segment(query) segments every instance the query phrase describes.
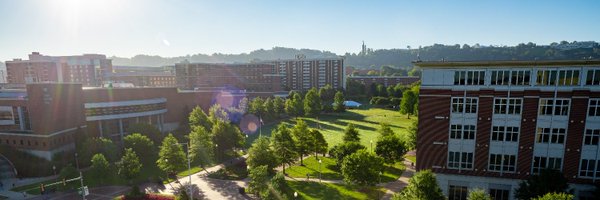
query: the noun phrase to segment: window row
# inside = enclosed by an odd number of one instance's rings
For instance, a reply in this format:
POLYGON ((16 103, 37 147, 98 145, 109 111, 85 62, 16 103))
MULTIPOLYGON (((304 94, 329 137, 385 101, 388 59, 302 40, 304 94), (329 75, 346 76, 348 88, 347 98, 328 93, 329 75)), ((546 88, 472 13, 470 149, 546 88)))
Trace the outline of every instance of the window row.
POLYGON ((519 138, 519 127, 503 126, 493 126, 492 128, 491 139, 492 141, 505 142, 517 142, 519 138))
POLYGON ((579 175, 581 177, 587 177, 589 178, 600 177, 600 169, 599 171, 600 165, 600 160, 582 159, 581 162, 580 166, 579 175))
POLYGON ((494 171, 515 172, 516 168, 516 156, 514 155, 491 154, 490 154, 488 169, 491 171, 494 171))
POLYGON ((539 115, 553 115, 564 116, 568 116, 570 104, 570 99, 540 99, 539 108, 539 115))
POLYGON ((600 137, 600 129, 586 129, 584 135, 584 145, 598 145, 600 137))
POLYGON ((566 129, 562 128, 537 128, 536 135, 536 143, 544 143, 559 144, 563 144, 565 143, 566 133, 566 129))
POLYGON ((512 71, 508 70, 505 70, 501 71, 492 71, 491 81, 491 85, 510 85, 523 85, 530 85, 530 81, 531 77, 530 74, 530 70, 516 70, 512 71))
POLYGON ((535 156, 533 160, 532 173, 537 174, 543 169, 563 170, 562 169, 562 158, 556 157, 539 157, 535 156))
POLYGON ((494 101, 494 114, 515 114, 519 115, 521 114, 522 106, 522 99, 520 98, 495 98, 494 101))
POLYGON ((579 85, 579 75, 580 71, 578 70, 573 70, 551 69, 547 69, 545 70, 538 70, 537 75, 537 82, 536 80, 537 85, 561 85, 559 86, 568 85, 579 85))
POLYGON ((477 113, 477 111, 478 99, 473 97, 453 97, 452 100, 452 113, 477 113))
POLYGON ((475 139, 476 127, 473 125, 462 125, 454 124, 450 126, 450 139, 458 139, 473 140, 475 139))
POLYGON ((455 71, 454 81, 454 85, 484 85, 485 75, 485 71, 476 71, 471 70, 467 71, 455 71))
MULTIPOLYGON (((539 108, 538 115, 569 116, 571 99, 562 99, 544 98, 539 100, 539 108)), ((523 108, 523 98, 500 98, 494 98, 494 114, 500 114, 521 115, 523 108)), ((451 97, 451 113, 478 113, 478 97, 451 97)), ((588 116, 600 117, 600 99, 590 99, 588 106, 588 116)))
POLYGON ((453 169, 472 169, 473 167, 473 153, 471 152, 455 152, 449 151, 448 156, 448 168, 453 169))

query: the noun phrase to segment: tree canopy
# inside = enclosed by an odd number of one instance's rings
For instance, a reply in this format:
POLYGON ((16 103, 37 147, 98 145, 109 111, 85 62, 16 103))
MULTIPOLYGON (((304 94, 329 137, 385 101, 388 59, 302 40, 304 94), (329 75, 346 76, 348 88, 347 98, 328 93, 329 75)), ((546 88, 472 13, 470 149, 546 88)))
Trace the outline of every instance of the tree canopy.
POLYGON ((382 173, 384 168, 384 159, 368 151, 363 149, 356 152, 344 158, 341 169, 342 174, 345 182, 362 186, 372 186, 378 183, 380 177, 380 173, 382 173))
POLYGON ((159 156, 157 163, 158 167, 162 170, 168 173, 174 173, 184 168, 186 163, 186 156, 183 150, 181 145, 179 144, 177 139, 171 133, 164 138, 160 147, 159 156))
POLYGON ((437 183, 435 175, 431 170, 422 170, 414 174, 414 176, 409 179, 409 184, 401 192, 394 195, 392 199, 394 200, 417 199, 439 200, 447 198, 443 194, 440 188, 437 183))
POLYGON ((358 131, 355 128, 353 124, 349 123, 346 128, 344 132, 343 141, 346 142, 360 142, 360 139, 358 131))
POLYGON ((530 178, 521 182, 518 188, 515 193, 515 197, 522 199, 530 199, 538 197, 548 193, 561 193, 568 192, 569 184, 568 186, 567 180, 561 172, 557 170, 547 169, 542 169, 539 174, 530 176, 530 178))
POLYGON ((248 157, 246 161, 247 165, 251 168, 254 168, 260 166, 266 166, 269 173, 272 174, 274 173, 274 168, 278 166, 277 158, 274 152, 270 147, 270 142, 269 138, 261 136, 254 141, 248 152, 248 157))

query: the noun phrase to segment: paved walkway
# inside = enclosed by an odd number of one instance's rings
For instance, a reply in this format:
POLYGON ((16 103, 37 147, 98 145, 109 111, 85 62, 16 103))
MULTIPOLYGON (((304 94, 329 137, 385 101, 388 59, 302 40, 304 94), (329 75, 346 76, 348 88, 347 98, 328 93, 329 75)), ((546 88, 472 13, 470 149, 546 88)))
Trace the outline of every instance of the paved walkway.
POLYGON ((385 194, 382 198, 383 200, 387 200, 391 199, 394 194, 400 191, 405 188, 408 184, 410 178, 414 175, 415 171, 415 170, 414 166, 410 165, 413 163, 411 161, 405 160, 404 163, 406 167, 405 171, 404 171, 398 179, 392 182, 384 183, 380 185, 386 189, 386 193, 385 194))

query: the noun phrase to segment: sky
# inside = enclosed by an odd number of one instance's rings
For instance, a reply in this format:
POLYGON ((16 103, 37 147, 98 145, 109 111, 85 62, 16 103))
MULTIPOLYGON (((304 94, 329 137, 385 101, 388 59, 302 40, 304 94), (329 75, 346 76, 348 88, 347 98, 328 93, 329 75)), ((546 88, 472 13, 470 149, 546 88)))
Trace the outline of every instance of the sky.
POLYGON ((324 50, 339 54, 359 52, 363 40, 369 48, 378 49, 405 48, 439 44, 454 44, 513 45, 530 42, 541 44, 562 41, 600 41, 600 1, 518 0, 477 1, 445 0, 393 0, 387 1, 317 0, 286 1, 282 0, 216 0, 212 1, 188 0, 0 0, 0 62, 16 58, 26 58, 30 52, 36 51, 46 55, 76 55, 86 53, 98 53, 110 56, 129 57, 140 54, 170 57, 201 53, 205 54, 220 53, 245 53, 258 49, 269 49, 275 46, 324 50))

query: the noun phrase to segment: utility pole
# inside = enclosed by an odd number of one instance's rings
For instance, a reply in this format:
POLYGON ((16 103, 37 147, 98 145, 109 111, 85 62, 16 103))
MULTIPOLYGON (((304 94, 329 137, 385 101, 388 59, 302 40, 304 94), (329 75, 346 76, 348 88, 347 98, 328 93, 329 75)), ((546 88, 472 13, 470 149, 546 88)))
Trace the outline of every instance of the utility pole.
POLYGON ((85 200, 85 192, 84 188, 83 179, 82 172, 80 171, 79 170, 80 176, 81 189, 82 199, 85 200))

